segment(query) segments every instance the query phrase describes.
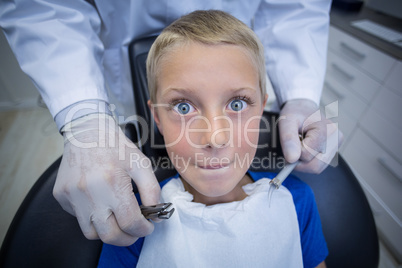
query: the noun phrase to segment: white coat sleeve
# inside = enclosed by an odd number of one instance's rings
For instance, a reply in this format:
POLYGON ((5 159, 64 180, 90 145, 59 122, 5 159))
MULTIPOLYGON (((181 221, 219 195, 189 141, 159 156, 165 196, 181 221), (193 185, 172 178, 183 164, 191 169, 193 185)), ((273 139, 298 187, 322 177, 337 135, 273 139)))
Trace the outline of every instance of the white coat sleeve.
POLYGON ((254 20, 254 29, 261 40, 265 48, 265 56, 267 72, 273 86, 279 105, 282 106, 286 101, 294 99, 310 99, 319 105, 325 73, 329 23, 329 11, 331 4, 331 0, 263 0, 254 20))
POLYGON ((0 26, 3 30, 14 53, 23 71, 29 75, 40 92, 52 115, 56 116, 61 110, 73 104, 87 100, 108 102, 107 95, 105 88, 102 67, 103 45, 98 36, 100 31, 101 23, 96 9, 88 3, 82 0, 9 0, 0 2, 0 26))

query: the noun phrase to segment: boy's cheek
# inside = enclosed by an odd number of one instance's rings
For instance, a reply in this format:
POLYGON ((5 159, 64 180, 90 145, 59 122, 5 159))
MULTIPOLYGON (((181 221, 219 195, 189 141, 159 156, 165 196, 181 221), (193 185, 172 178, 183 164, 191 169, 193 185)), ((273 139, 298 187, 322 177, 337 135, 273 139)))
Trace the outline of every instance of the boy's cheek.
POLYGON ((246 133, 244 138, 243 141, 243 145, 255 148, 258 146, 259 137, 259 133, 257 132, 250 132, 246 133))
POLYGON ((166 147, 171 149, 180 150, 180 147, 186 147, 185 143, 184 145, 183 142, 183 137, 182 133, 178 132, 175 132, 175 130, 167 129, 164 136, 165 145, 166 147))
POLYGON ((160 118, 159 116, 160 121, 156 123, 160 132, 164 136, 165 144, 168 144, 178 140, 182 135, 183 137, 183 130, 185 126, 185 123, 172 117, 169 113, 168 111, 161 111, 159 114, 160 118))
POLYGON ((259 117, 255 117, 246 121, 238 128, 239 130, 239 135, 241 135, 241 145, 242 147, 246 146, 251 147, 249 146, 254 147, 258 146, 258 142, 260 129, 260 119, 259 117))

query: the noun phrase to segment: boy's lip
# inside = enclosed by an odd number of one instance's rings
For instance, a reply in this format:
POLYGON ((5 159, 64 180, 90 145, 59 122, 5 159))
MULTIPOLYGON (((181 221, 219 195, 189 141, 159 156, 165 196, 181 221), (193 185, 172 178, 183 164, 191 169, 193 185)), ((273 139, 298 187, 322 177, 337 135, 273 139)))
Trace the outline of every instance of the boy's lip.
POLYGON ((231 163, 227 163, 223 164, 218 164, 212 165, 208 165, 200 166, 202 165, 197 165, 198 168, 205 169, 209 169, 213 170, 214 169, 218 169, 227 168, 230 164, 231 163))

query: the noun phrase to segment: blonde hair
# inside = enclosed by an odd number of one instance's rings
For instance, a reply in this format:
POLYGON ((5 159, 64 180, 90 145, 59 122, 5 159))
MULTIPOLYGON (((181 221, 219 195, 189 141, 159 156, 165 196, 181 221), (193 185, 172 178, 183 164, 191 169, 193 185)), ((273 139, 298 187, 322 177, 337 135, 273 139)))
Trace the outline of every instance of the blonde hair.
POLYGON ((185 44, 192 41, 208 45, 216 45, 225 44, 236 45, 244 48, 248 51, 255 66, 259 73, 259 85, 263 97, 265 95, 266 81, 266 75, 264 57, 264 49, 262 44, 254 32, 246 25, 242 22, 226 12, 215 10, 209 10, 205 11, 195 11, 178 19, 162 31, 150 49, 147 60, 147 74, 148 86, 151 102, 156 103, 157 82, 158 70, 161 60, 166 54, 178 45, 185 44))

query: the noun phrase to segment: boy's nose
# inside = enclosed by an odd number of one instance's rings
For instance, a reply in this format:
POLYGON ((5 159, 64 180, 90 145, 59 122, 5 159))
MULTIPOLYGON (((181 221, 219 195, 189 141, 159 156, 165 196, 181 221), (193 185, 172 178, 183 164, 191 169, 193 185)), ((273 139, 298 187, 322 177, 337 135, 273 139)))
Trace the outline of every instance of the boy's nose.
POLYGON ((223 148, 229 145, 230 139, 232 135, 231 130, 232 132, 232 123, 229 117, 225 116, 217 116, 213 117, 209 117, 207 121, 208 121, 209 126, 208 130, 201 134, 200 143, 202 145, 206 148, 223 148))

